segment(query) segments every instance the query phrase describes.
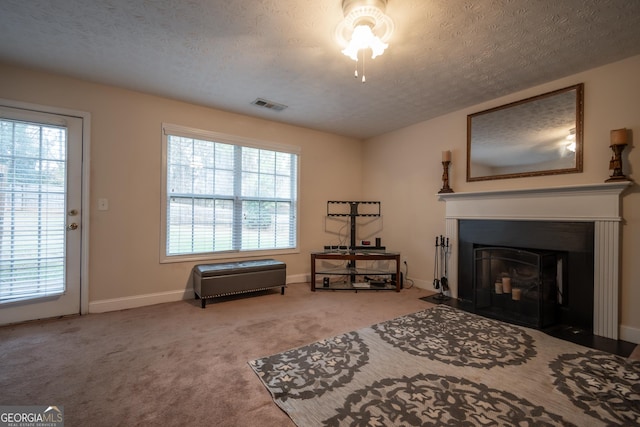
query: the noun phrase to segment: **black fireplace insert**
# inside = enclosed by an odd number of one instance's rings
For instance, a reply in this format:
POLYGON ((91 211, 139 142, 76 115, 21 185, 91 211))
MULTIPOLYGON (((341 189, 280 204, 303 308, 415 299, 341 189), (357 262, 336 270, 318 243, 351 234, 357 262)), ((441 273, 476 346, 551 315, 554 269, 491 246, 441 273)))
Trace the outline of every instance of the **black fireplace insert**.
POLYGON ((566 292, 565 286, 566 253, 557 251, 524 250, 519 248, 478 246, 474 250, 473 295, 474 311, 479 314, 521 325, 540 329, 555 325, 560 317, 559 311, 565 301, 563 297, 566 292))
POLYGON ((591 334, 593 330, 594 284, 594 222, 533 221, 523 220, 460 220, 458 231, 458 299, 462 308, 492 317, 505 316, 504 320, 543 329, 553 324, 566 325, 591 334), (520 289, 520 300, 513 300, 513 293, 505 294, 503 285, 502 294, 496 294, 496 286, 499 277, 501 285, 503 276, 511 278, 511 288, 520 289), (542 271, 534 288, 533 280, 523 278, 539 268, 534 265, 540 262, 542 271), (477 269, 480 276, 475 280, 474 275, 477 269))

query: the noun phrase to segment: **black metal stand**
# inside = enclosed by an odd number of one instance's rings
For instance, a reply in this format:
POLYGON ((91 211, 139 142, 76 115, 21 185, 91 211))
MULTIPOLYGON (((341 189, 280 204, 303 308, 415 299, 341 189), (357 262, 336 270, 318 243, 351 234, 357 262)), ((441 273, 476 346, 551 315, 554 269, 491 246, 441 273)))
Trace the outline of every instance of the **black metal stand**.
POLYGON ((436 237, 435 242, 435 254, 434 277, 434 287, 440 291, 440 293, 432 296, 431 298, 439 302, 447 301, 451 298, 443 293, 449 289, 448 282, 448 268, 447 268, 449 244, 449 240, 447 237, 445 245, 445 237, 441 235, 436 237))

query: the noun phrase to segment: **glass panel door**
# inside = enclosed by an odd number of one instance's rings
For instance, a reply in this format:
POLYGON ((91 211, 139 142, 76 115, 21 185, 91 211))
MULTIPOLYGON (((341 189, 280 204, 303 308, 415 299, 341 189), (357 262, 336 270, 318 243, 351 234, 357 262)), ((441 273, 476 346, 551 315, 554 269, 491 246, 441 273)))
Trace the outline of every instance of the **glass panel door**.
POLYGON ((0 323, 9 323, 33 319, 78 313, 80 305, 80 241, 81 158, 82 146, 82 119, 13 109, 2 108, 0 120, 0 323))

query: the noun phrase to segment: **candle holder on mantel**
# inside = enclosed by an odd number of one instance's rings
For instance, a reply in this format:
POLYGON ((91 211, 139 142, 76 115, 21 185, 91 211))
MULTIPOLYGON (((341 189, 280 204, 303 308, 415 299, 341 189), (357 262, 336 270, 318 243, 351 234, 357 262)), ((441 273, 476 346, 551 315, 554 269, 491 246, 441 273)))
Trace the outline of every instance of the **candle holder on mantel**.
POLYGON ((611 177, 604 182, 629 181, 629 179, 623 174, 622 167, 622 153, 627 145, 627 128, 611 130, 611 142, 610 147, 613 151, 613 155, 609 163, 609 169, 613 171, 611 177))
POLYGON ((443 173, 442 175, 443 185, 442 189, 438 192, 439 194, 444 193, 453 193, 454 191, 450 188, 449 183, 448 171, 450 163, 452 162, 448 161, 444 161, 442 162, 443 168, 443 173))

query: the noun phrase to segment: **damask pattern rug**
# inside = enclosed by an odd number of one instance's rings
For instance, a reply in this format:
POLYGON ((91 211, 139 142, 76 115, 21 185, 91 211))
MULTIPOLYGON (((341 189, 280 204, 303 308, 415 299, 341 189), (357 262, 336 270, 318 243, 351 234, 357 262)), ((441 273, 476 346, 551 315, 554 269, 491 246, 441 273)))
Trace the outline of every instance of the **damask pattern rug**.
POLYGON ((511 325, 441 305, 274 355, 250 361, 249 364, 272 395, 275 402, 299 426, 489 426, 559 426, 640 425, 640 363, 557 339, 536 330, 511 325))

